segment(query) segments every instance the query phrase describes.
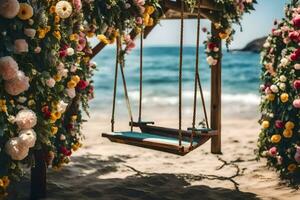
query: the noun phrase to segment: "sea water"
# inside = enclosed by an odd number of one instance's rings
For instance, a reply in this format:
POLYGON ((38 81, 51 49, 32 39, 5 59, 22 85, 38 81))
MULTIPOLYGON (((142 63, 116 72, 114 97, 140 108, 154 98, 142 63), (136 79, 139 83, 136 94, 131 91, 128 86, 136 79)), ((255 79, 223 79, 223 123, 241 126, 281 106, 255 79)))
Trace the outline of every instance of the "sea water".
MULTIPOLYGON (((248 52, 229 52, 223 49, 222 72, 222 107, 225 112, 230 112, 240 114, 247 116, 251 112, 253 114, 258 113, 259 95, 259 76, 261 67, 259 63, 259 54, 248 52)), ((151 107, 154 109, 160 107, 172 107, 176 108, 178 104, 178 81, 179 51, 179 47, 144 47, 143 68, 143 105, 148 108, 151 107)), ((92 110, 96 109, 98 111, 107 112, 111 109, 113 90, 115 63, 115 48, 106 48, 98 55, 94 59, 98 66, 98 70, 94 75, 95 98, 91 103, 92 110)), ((194 91, 195 63, 195 47, 184 47, 183 54, 183 100, 185 112, 189 113, 192 112, 192 107, 194 91)), ((139 97, 139 48, 135 49, 126 56, 126 62, 125 73, 130 99, 134 112, 137 110, 139 97)), ((210 93, 210 84, 211 70, 206 61, 206 57, 203 46, 200 48, 200 55, 199 72, 206 102, 209 107, 210 93)), ((119 69, 119 78, 117 88, 117 105, 123 105, 124 110, 120 111, 122 113, 126 112, 123 87, 119 69)))

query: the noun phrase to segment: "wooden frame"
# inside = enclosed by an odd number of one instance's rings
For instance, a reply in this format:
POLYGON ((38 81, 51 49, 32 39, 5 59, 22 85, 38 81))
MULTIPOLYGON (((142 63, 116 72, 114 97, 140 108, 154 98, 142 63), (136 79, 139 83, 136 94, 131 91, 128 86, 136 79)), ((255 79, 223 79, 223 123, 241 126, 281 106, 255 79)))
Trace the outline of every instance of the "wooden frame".
MULTIPOLYGON (((211 72, 211 127, 214 131, 210 133, 210 135, 202 133, 202 138, 197 146, 199 146, 206 142, 211 138, 211 153, 221 153, 221 45, 221 40, 219 40, 218 45, 220 49, 220 57, 219 61, 217 65, 212 67, 211 72)), ((46 197, 46 172, 47 164, 45 152, 43 150, 39 150, 35 152, 35 161, 36 159, 35 167, 32 168, 31 173, 31 199, 40 199, 46 197)), ((214 4, 211 0, 201 0, 201 6, 200 11, 202 18, 209 19, 212 23, 212 33, 213 37, 219 38, 217 30, 214 29, 213 23, 219 22, 216 16, 220 8, 214 4)), ((178 11, 180 11, 180 1, 176 0, 176 2, 168 0, 162 0, 162 9, 165 14, 160 20, 178 19, 179 16, 178 11)), ((107 45, 103 43, 98 43, 93 49, 93 53, 90 58, 92 58, 98 54, 107 45)), ((174 153, 180 155, 184 155, 190 151, 183 150, 182 152, 178 151, 178 147, 169 147, 169 149, 172 149, 170 153, 174 153)), ((184 14, 185 19, 195 19, 196 15, 187 10, 186 10, 184 14)), ((145 39, 157 24, 152 25, 154 26, 147 27, 144 32, 145 39)), ((162 129, 162 127, 149 126, 143 127, 144 131, 147 127, 148 131, 153 131, 158 128, 162 129)), ((137 35, 133 30, 130 34, 133 39, 137 37, 137 35)), ((129 141, 133 145, 140 146, 140 143, 136 141, 129 141)), ((167 149, 163 146, 157 146, 156 149, 159 150, 167 149)), ((122 141, 117 138, 112 138, 110 139, 121 143, 122 141)), ((174 133, 177 129, 173 130, 166 130, 170 135, 170 132, 174 133)), ((153 150, 153 144, 148 143, 149 147, 150 145, 153 150)), ((191 133, 184 131, 184 135, 191 133)))

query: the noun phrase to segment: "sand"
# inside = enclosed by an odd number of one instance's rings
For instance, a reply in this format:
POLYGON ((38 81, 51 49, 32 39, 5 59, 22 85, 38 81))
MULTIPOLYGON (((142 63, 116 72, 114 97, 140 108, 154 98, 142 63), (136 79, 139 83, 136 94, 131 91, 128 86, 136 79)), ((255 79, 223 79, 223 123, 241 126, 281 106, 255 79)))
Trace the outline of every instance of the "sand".
MULTIPOLYGON (((166 200, 177 199, 285 199, 293 200, 300 199, 300 192, 284 184, 280 180, 276 172, 265 167, 265 159, 257 162, 254 152, 258 135, 259 127, 256 114, 248 115, 241 113, 239 115, 223 116, 223 126, 222 155, 214 155, 210 153, 210 141, 184 157, 136 147, 112 143, 106 139, 100 137, 100 133, 109 130, 109 114, 98 115, 92 113, 91 120, 83 126, 86 137, 84 147, 73 155, 70 165, 57 173, 50 169, 48 173, 48 195, 47 199, 56 200, 69 199, 73 200, 98 199, 108 200, 137 199, 153 200, 158 199, 166 200)), ((10 199, 26 199, 29 194, 29 183, 28 178, 17 185, 18 191, 10 199)), ((161 125, 176 126, 176 118, 169 117, 167 121, 164 114, 157 118, 161 125)), ((127 121, 123 119, 117 128, 126 127, 127 121)))

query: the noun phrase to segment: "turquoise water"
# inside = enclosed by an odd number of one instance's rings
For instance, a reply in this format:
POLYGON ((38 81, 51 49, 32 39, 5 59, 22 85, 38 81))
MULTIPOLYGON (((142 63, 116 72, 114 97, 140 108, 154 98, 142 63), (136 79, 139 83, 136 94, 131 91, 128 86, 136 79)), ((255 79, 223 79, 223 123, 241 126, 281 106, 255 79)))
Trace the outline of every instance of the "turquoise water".
MULTIPOLYGON (((179 51, 178 47, 149 47, 144 49, 144 102, 153 104, 172 105, 177 104, 178 99, 177 95, 178 91, 178 75, 179 51)), ((258 91, 260 67, 259 62, 259 54, 244 52, 228 52, 224 50, 222 69, 222 101, 229 103, 237 103, 258 104, 258 91)), ((105 108, 111 103, 112 97, 114 72, 115 58, 115 48, 105 48, 94 60, 98 65, 98 70, 94 76, 96 96, 92 103, 92 107, 105 108)), ((127 79, 130 98, 133 103, 137 103, 138 99, 139 81, 139 49, 134 49, 126 58, 126 63, 125 74, 127 79)), ((195 47, 184 47, 183 74, 183 96, 188 100, 192 100, 193 94, 195 55, 195 47)), ((209 97, 210 83, 210 69, 205 60, 204 48, 201 48, 200 55, 200 75, 205 95, 209 97)), ((118 102, 122 101, 123 93, 123 88, 121 79, 118 80, 118 102)))

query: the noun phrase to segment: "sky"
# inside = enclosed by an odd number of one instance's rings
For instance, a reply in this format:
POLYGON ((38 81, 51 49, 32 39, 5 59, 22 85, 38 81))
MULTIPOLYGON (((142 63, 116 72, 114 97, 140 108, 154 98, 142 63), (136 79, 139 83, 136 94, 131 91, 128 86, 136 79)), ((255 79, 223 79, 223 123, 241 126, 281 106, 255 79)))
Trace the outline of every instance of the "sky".
MULTIPOLYGON (((283 10, 284 6, 290 0, 258 0, 258 4, 255 7, 255 11, 251 12, 251 14, 245 14, 242 21, 243 32, 240 32, 239 26, 235 27, 236 33, 234 37, 234 41, 230 47, 233 48, 241 48, 245 45, 252 40, 269 34, 273 26, 274 19, 280 19, 285 15, 283 10)), ((163 20, 160 25, 156 26, 155 28, 149 35, 145 42, 145 46, 174 46, 179 44, 180 20, 163 20)), ((196 39, 196 20, 185 20, 184 40, 184 44, 188 46, 194 46, 196 39)), ((201 20, 201 27, 209 27, 209 20, 201 20)), ((202 36, 202 41, 206 37, 202 36)))

